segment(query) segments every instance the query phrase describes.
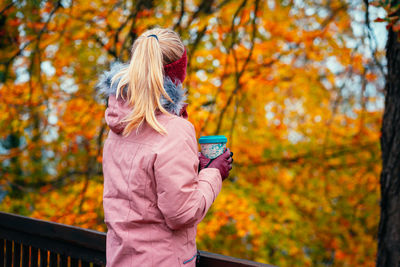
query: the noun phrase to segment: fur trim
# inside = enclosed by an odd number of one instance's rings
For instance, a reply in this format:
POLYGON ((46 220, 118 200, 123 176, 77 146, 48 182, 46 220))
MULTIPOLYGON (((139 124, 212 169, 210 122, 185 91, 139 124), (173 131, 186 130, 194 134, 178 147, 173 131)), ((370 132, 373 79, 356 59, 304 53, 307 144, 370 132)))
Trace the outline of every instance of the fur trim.
POLYGON ((128 66, 128 64, 124 64, 118 61, 111 64, 110 70, 106 71, 105 71, 100 75, 96 88, 99 95, 102 95, 107 97, 113 94, 114 96, 116 93, 117 87, 119 80, 115 81, 115 82, 111 88, 111 80, 113 76, 123 68, 128 66))
POLYGON ((182 89, 182 84, 180 83, 175 84, 168 76, 164 76, 164 88, 169 97, 173 100, 173 103, 172 103, 162 95, 160 101, 162 106, 169 112, 179 116, 180 115, 179 113, 185 102, 187 98, 185 92, 186 94, 186 89, 182 89))
MULTIPOLYGON (((162 95, 160 100, 161 104, 167 111, 171 113, 179 116, 179 112, 184 105, 187 98, 185 94, 186 90, 182 88, 182 84, 180 82, 174 83, 169 76, 164 76, 164 88, 169 96, 173 101, 173 103, 168 100, 162 95)), ((114 82, 111 87, 111 80, 114 75, 118 72, 125 67, 129 67, 127 63, 122 63, 117 61, 112 64, 109 70, 103 72, 99 77, 98 83, 96 85, 98 95, 102 95, 106 97, 116 94, 117 87, 119 79, 114 82)), ((124 87, 124 95, 126 95, 126 90, 124 87)))

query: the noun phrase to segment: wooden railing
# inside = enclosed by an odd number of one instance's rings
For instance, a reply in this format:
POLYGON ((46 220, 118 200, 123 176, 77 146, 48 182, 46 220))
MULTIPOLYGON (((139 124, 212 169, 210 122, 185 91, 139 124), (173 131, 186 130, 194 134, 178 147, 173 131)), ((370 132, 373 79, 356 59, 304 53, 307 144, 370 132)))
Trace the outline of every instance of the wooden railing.
MULTIPOLYGON (((106 234, 102 232, 51 222, 45 221, 8 213, 0 212, 0 267, 51 267, 55 266, 60 267, 84 267, 89 266, 94 267, 106 265, 106 234)), ((263 266, 273 266, 255 262, 212 253, 203 251, 199 251, 200 256, 197 266, 206 267, 222 266, 226 267, 263 266)))

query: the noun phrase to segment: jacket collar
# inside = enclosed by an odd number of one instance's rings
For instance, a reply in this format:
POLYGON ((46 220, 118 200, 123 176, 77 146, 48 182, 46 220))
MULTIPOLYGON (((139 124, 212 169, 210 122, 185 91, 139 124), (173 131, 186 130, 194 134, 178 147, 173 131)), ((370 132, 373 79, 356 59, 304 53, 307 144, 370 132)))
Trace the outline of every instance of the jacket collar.
MULTIPOLYGON (((169 112, 175 115, 179 116, 182 108, 186 105, 185 101, 187 98, 185 94, 187 89, 183 89, 180 81, 175 80, 175 84, 168 76, 164 76, 164 88, 169 96, 173 101, 173 103, 171 102, 162 95, 160 100, 163 107, 169 112)), ((125 67, 128 67, 128 64, 117 61, 112 64, 109 70, 103 72, 100 76, 96 87, 99 95, 103 95, 108 98, 111 94, 115 96, 119 80, 116 80, 111 87, 111 80, 114 75, 118 72, 125 67)))

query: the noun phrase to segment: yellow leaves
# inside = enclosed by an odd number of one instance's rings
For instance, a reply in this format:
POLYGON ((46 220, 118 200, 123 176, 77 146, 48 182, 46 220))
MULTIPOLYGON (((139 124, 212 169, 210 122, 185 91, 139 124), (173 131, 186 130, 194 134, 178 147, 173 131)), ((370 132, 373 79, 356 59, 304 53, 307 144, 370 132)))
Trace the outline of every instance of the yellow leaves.
POLYGON ((359 54, 357 54, 350 60, 352 60, 352 64, 354 69, 358 71, 360 73, 362 73, 364 68, 363 65, 363 56, 359 54))
POLYGON ((220 229, 224 226, 232 224, 235 227, 237 236, 242 238, 249 235, 256 236, 260 234, 260 230, 258 225, 255 220, 256 211, 245 198, 242 198, 234 192, 230 192, 222 191, 218 198, 213 205, 212 211, 213 215, 210 219, 203 222, 199 225, 198 232, 198 237, 200 240, 207 236, 211 238, 215 238, 220 229))
POLYGON ((290 188, 292 183, 294 182, 294 178, 293 173, 290 172, 286 169, 284 169, 280 171, 279 175, 279 179, 289 188, 286 189, 289 189, 290 188))
POLYGON ((104 114, 103 111, 103 107, 91 101, 89 102, 83 98, 73 98, 65 105, 64 113, 61 118, 56 125, 62 127, 63 131, 70 137, 77 135, 82 135, 89 139, 93 138, 97 131, 104 114), (87 127, 83 127, 84 124, 87 127))
POLYGON ((101 204, 102 200, 102 193, 103 187, 101 183, 96 183, 92 181, 88 185, 87 189, 83 192, 84 186, 84 182, 75 183, 67 188, 58 190, 54 190, 48 186, 41 189, 43 193, 41 196, 35 197, 35 209, 31 216, 37 218, 50 220, 56 222, 88 228, 94 229, 100 231, 105 231, 106 229, 104 224, 98 224, 99 216, 102 216, 102 208, 101 204), (84 200, 81 206, 80 202, 84 196, 84 200))
MULTIPOLYGON (((316 12, 311 15, 307 12, 321 7, 309 0, 294 8, 279 1, 261 1, 257 15, 254 47, 252 41, 254 2, 249 0, 231 21, 243 1, 232 1, 212 4, 210 10, 198 9, 201 1, 185 4, 185 13, 177 28, 188 50, 190 65, 184 86, 188 89, 189 117, 199 135, 216 133, 218 119, 223 117, 218 134, 226 135, 235 160, 230 180, 224 182, 223 189, 206 218, 198 227, 198 243, 208 250, 256 260, 281 266, 310 266, 333 260, 333 266, 368 266, 373 261, 375 250, 373 234, 377 226, 380 170, 379 135, 382 111, 382 97, 378 94, 369 96, 367 105, 374 103, 376 107, 363 110, 359 108, 359 79, 364 73, 364 66, 371 64, 364 54, 351 49, 347 40, 362 44, 350 26, 351 18, 342 2, 332 1, 324 9, 335 16, 330 20, 316 12), (204 36, 197 40, 201 30, 207 26, 204 36), (251 58, 246 61, 251 50, 251 58)), ((116 0, 77 1, 57 11, 38 43, 39 54, 33 55, 37 36, 27 32, 26 36, 18 36, 19 18, 7 18, 6 24, 13 27, 18 41, 32 42, 22 54, 10 66, 10 77, 0 88, 0 126, 2 139, 14 132, 22 132, 20 139, 26 141, 25 150, 9 149, 4 159, 16 157, 25 171, 33 169, 32 157, 42 150, 50 153, 41 167, 48 179, 65 173, 86 171, 82 166, 90 162, 97 168, 102 161, 99 131, 104 124, 104 105, 92 98, 99 71, 115 60, 128 61, 132 37, 155 25, 173 28, 180 16, 179 7, 168 1, 153 1, 153 9, 141 8, 117 34, 116 30, 126 21, 135 7, 128 1, 122 5, 116 0), (53 77, 33 71, 30 82, 21 82, 24 70, 29 68, 33 56, 35 71, 41 62, 48 61, 55 71, 53 77), (32 111, 37 112, 42 138, 32 142, 33 127, 32 111)), ((0 205, 3 210, 20 210, 35 217, 102 230, 101 177, 91 180, 84 194, 83 176, 57 190, 48 185, 38 189, 39 195, 30 194, 22 201, 7 196, 0 205)), ((381 75, 369 69, 364 78, 380 91, 381 75)), ((1 56, 5 61, 17 51, 21 43, 6 48, 1 56)), ((54 5, 49 2, 43 4, 40 14, 51 11, 54 5)), ((12 182, 19 176, 9 170, 6 180, 12 182)), ((26 25, 35 29, 43 27, 42 22, 26 25)), ((385 57, 382 49, 376 52, 377 59, 385 57)))
POLYGON ((10 107, 17 105, 21 105, 28 104, 29 97, 30 93, 29 87, 25 84, 13 84, 15 85, 10 85, 7 89, 7 87, 0 91, 0 96, 2 100, 2 102, 10 107))

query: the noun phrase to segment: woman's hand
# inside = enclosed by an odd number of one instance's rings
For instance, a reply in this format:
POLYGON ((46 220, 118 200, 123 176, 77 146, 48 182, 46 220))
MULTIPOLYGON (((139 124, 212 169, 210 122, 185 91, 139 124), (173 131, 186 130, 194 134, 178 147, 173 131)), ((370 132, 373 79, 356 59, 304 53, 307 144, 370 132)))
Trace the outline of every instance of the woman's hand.
POLYGON ((206 168, 217 168, 220 172, 223 181, 224 180, 229 176, 229 173, 232 168, 233 158, 232 159, 233 154, 228 148, 225 152, 216 158, 214 159, 210 159, 206 157, 200 152, 199 153, 199 170, 206 168))

